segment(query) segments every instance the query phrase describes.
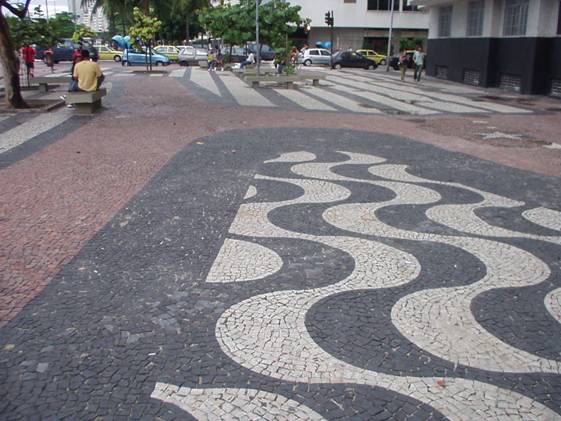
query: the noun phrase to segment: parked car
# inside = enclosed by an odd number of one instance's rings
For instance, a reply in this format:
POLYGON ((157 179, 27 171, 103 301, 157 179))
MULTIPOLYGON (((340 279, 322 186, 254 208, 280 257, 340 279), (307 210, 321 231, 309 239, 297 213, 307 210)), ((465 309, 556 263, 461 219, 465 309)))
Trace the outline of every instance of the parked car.
POLYGON ((231 51, 229 47, 224 47, 220 50, 224 58, 229 60, 230 63, 240 63, 244 62, 247 58, 248 54, 246 54, 246 49, 239 47, 231 47, 231 51))
POLYGON ((298 63, 304 64, 305 66, 309 66, 315 64, 330 65, 331 56, 331 52, 329 50, 320 48, 309 48, 300 53, 298 59, 298 63))
POLYGON ((377 65, 385 65, 386 63, 387 56, 382 54, 380 54, 373 50, 369 49, 360 49, 355 51, 368 59, 373 60, 375 61, 377 65))
MULTIPOLYGON (((276 54, 275 52, 269 45, 265 44, 261 44, 260 56, 261 60, 267 60, 265 61, 274 60, 276 54)), ((247 44, 246 48, 250 51, 254 53, 255 57, 257 57, 256 48, 256 42, 252 42, 247 44)))
POLYGON ((145 54, 145 51, 141 50, 126 49, 123 54, 122 60, 122 64, 127 66, 134 65, 143 65, 147 62, 157 66, 161 65, 166 66, 170 64, 170 59, 166 56, 160 54, 154 53, 150 56, 145 54))
POLYGON ((342 67, 359 68, 363 68, 369 70, 373 70, 377 68, 376 61, 368 59, 360 54, 352 51, 341 51, 335 54, 334 54, 332 67, 336 69, 341 69, 342 67))
POLYGON ((153 48, 153 51, 159 54, 167 56, 171 61, 178 61, 178 55, 180 51, 177 47, 169 45, 166 45, 162 46, 157 46, 153 48))
POLYGON ((113 60, 116 62, 120 62, 122 59, 123 52, 121 51, 115 50, 107 46, 101 45, 96 47, 98 51, 99 60, 113 60))
POLYGON ((185 66, 197 64, 200 61, 207 61, 207 50, 200 49, 190 46, 184 46, 181 50, 178 55, 178 62, 181 66, 185 66))
MULTIPOLYGON (((79 44, 67 41, 60 43, 55 47, 51 49, 53 53, 53 59, 54 63, 58 63, 61 61, 72 61, 72 56, 75 49, 87 49, 90 54, 90 58, 94 61, 98 61, 98 51, 95 47, 90 44, 86 43, 79 44)), ((36 48, 36 59, 43 60, 45 59, 44 54, 45 48, 36 48)))

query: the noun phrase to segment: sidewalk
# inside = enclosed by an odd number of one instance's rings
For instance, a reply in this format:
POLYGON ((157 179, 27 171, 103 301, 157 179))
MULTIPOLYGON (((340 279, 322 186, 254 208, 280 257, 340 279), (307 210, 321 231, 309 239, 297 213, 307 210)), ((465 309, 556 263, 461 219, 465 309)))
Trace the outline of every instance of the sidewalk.
MULTIPOLYGON (((187 78, 148 76, 115 77, 123 69, 110 67, 112 87, 103 112, 92 117, 72 117, 24 141, 7 155, 0 153, 0 357, 7 375, 0 391, 0 419, 154 419, 217 418, 338 419, 555 419, 560 417, 561 285, 557 260, 561 244, 561 152, 530 140, 559 140, 560 113, 541 111, 522 116, 505 114, 413 116, 306 111, 281 106, 262 108, 207 101, 187 78), (476 137, 477 132, 523 134, 523 141, 476 137)), ((48 124, 69 111, 64 108, 24 121, 0 133, 48 124)), ((543 109, 541 99, 528 107, 543 109)))

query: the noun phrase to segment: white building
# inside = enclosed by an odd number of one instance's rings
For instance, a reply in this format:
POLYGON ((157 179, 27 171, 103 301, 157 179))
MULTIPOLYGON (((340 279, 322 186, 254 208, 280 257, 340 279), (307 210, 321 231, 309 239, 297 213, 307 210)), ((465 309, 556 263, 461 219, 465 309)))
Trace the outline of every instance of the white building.
MULTIPOLYGON (((290 0, 290 4, 302 6, 301 14, 303 18, 311 18, 311 27, 308 40, 310 45, 314 45, 318 42, 330 42, 330 30, 325 21, 325 13, 333 10, 334 18, 334 47, 344 49, 372 48, 383 53, 387 50, 388 34, 389 30, 392 0, 326 0, 322 1, 304 0, 290 0)), ((425 39, 428 33, 429 15, 423 10, 409 4, 409 0, 394 0, 393 45, 394 52, 399 46, 399 38, 425 39)))
POLYGON ((76 23, 83 24, 96 32, 104 32, 108 30, 108 22, 103 10, 100 6, 94 13, 93 9, 94 1, 89 1, 83 7, 81 4, 81 0, 68 0, 68 11, 76 16, 76 23))
POLYGON ((496 86, 515 90, 523 93, 536 94, 555 93, 561 95, 561 0, 415 0, 415 4, 423 5, 429 8, 429 37, 427 49, 427 73, 441 78, 483 86, 496 86))

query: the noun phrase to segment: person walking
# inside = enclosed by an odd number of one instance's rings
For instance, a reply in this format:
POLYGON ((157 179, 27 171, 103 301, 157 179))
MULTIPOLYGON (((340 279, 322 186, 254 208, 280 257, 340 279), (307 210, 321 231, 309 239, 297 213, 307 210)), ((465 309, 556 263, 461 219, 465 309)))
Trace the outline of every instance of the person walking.
POLYGON ((35 50, 31 45, 27 44, 22 48, 22 55, 26 66, 28 83, 29 83, 29 77, 33 78, 34 76, 34 68, 35 54, 36 54, 35 50))
POLYGON ((423 51, 421 46, 419 45, 413 55, 413 60, 415 64, 414 79, 418 82, 420 81, 421 77, 422 70, 424 65, 425 58, 425 54, 423 51))
POLYGON ((401 81, 404 81, 405 79, 407 68, 409 62, 409 58, 405 50, 406 49, 401 49, 400 52, 399 59, 398 57, 398 62, 400 70, 401 81))
POLYGON ((214 50, 209 50, 207 57, 208 67, 208 71, 214 71, 214 67, 216 63, 214 50))
POLYGON ((44 57, 45 63, 50 69, 52 74, 53 72, 54 74, 54 61, 53 52, 50 46, 44 52, 44 57))

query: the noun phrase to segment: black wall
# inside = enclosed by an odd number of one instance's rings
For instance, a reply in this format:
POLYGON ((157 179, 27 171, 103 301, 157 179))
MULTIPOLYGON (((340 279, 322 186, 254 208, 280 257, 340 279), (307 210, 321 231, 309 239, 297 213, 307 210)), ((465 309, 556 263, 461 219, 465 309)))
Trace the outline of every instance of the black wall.
POLYGON ((521 77, 521 93, 528 94, 548 94, 551 86, 551 80, 561 78, 561 38, 525 38, 457 38, 429 39, 427 51, 427 71, 429 75, 435 76, 437 66, 447 66, 447 79, 463 83, 463 76, 464 70, 476 70, 480 72, 480 86, 489 87, 498 86, 501 73, 521 77))

